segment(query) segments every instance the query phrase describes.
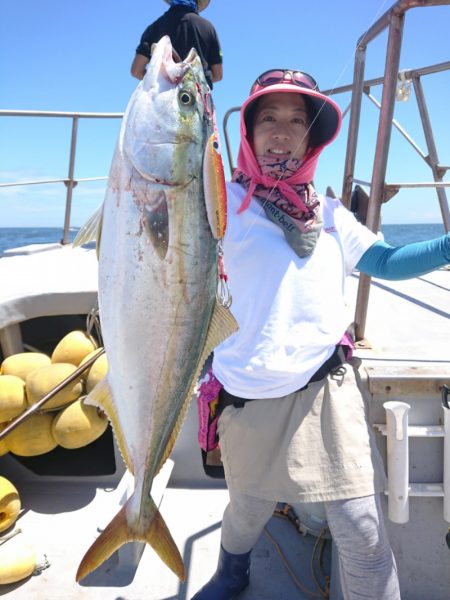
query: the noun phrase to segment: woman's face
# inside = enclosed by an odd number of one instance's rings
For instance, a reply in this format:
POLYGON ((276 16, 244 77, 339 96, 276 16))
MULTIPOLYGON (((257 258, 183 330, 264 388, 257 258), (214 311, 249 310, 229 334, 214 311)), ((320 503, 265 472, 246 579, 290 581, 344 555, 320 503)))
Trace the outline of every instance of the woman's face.
POLYGON ((303 96, 297 93, 276 92, 262 96, 258 101, 253 122, 253 131, 250 142, 256 156, 272 157, 281 160, 294 158, 302 160, 308 148, 309 138, 308 129, 310 124, 303 96))

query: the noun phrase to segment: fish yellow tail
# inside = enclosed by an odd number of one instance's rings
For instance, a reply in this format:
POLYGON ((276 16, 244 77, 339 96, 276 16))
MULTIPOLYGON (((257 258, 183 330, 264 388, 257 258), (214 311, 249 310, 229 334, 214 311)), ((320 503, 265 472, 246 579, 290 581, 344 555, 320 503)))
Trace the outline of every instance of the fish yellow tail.
POLYGON ((185 580, 184 564, 178 549, 158 509, 150 497, 149 501, 154 509, 154 514, 149 526, 145 531, 137 531, 127 522, 126 513, 127 505, 131 500, 130 498, 87 551, 78 567, 76 578, 77 582, 83 579, 102 564, 119 548, 124 544, 133 541, 141 541, 149 543, 166 565, 178 576, 181 581, 185 580))

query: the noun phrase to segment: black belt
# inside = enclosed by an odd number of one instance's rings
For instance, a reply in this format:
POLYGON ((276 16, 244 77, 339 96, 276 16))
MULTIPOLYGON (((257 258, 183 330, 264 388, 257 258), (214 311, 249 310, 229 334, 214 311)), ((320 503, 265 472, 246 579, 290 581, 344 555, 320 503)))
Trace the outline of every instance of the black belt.
MULTIPOLYGON (((316 382, 323 379, 332 371, 343 364, 346 360, 350 349, 349 347, 338 344, 329 359, 326 360, 312 376, 306 385, 296 391, 302 391, 306 389, 310 383, 316 382)), ((245 404, 247 402, 255 400, 253 397, 248 399, 235 396, 222 388, 219 394, 219 411, 222 412, 222 410, 228 406, 232 405, 237 408, 242 408, 245 404)))

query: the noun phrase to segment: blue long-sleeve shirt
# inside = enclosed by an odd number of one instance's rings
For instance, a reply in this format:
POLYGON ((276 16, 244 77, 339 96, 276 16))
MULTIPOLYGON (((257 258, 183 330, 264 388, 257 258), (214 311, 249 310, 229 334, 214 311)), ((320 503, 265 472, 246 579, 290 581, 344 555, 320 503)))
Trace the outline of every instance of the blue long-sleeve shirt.
POLYGON ((383 279, 398 280, 416 277, 424 274, 450 263, 450 233, 433 240, 411 243, 403 246, 393 247, 383 241, 379 241, 372 245, 363 255, 355 267, 363 273, 383 279))

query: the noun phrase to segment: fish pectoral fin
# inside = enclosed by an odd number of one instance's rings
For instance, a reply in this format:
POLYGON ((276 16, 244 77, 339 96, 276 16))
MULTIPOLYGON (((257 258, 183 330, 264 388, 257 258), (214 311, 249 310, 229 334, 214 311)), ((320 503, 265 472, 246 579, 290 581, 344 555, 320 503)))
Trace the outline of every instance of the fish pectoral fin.
POLYGON ((119 548, 126 543, 134 541, 140 541, 149 543, 166 565, 184 582, 185 576, 184 564, 178 549, 161 515, 152 498, 149 498, 151 519, 149 525, 145 530, 141 531, 137 520, 135 528, 127 522, 127 506, 130 501, 131 497, 91 546, 84 556, 77 570, 76 578, 77 582, 83 579, 102 564, 119 548))
POLYGON ((145 229, 159 258, 163 261, 167 253, 169 238, 169 217, 167 200, 164 191, 153 194, 151 203, 144 205, 143 209, 145 229))
POLYGON ((103 203, 80 229, 77 234, 72 244, 73 248, 78 247, 84 244, 94 241, 96 242, 97 257, 99 256, 99 252, 101 235, 103 218, 103 203))
POLYGON ((123 459, 129 471, 134 474, 133 464, 130 458, 127 446, 125 442, 125 438, 122 431, 115 407, 115 403, 111 388, 106 375, 84 399, 84 403, 98 407, 105 412, 110 422, 123 459))

